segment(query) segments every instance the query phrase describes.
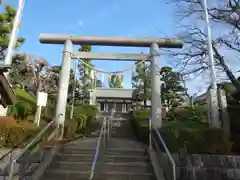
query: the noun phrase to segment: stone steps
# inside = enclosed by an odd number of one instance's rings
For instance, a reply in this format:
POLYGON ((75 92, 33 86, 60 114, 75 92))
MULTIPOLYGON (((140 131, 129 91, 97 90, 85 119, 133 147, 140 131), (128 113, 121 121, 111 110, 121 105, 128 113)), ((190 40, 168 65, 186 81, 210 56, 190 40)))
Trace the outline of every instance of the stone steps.
MULTIPOLYGON (((154 180, 152 174, 150 173, 127 173, 111 172, 108 172, 104 173, 96 174, 94 177, 95 180, 154 180)), ((56 170, 48 172, 45 175, 45 179, 43 180, 56 180, 54 179, 63 180, 80 180, 78 179, 85 180, 89 180, 90 173, 89 172, 73 171, 68 170, 68 171, 59 170, 56 170)))
MULTIPOLYGON (((97 165, 102 165, 101 172, 107 173, 108 172, 119 172, 138 173, 146 173, 151 172, 151 166, 148 164, 143 162, 139 162, 121 163, 115 163, 109 162, 111 163, 106 163, 102 164, 98 163, 97 165)), ((74 162, 58 161, 54 161, 49 168, 51 168, 51 170, 61 170, 65 171, 70 170, 78 171, 79 170, 90 171, 92 166, 92 162, 74 162)))
POLYGON ((51 180, 57 179, 62 180, 66 179, 67 180, 82 179, 83 178, 89 179, 89 172, 90 172, 93 159, 96 150, 95 150, 97 139, 91 138, 87 139, 85 139, 77 141, 72 142, 63 146, 55 156, 52 162, 48 168, 41 179, 43 180, 47 180, 47 179, 51 180))
POLYGON ((130 155, 137 155, 141 156, 142 155, 146 155, 146 153, 144 149, 136 149, 136 147, 133 151, 133 149, 125 149, 125 148, 120 150, 118 149, 108 149, 106 153, 106 154, 111 155, 119 155, 123 154, 130 155))
MULTIPOLYGON (((99 168, 98 172, 105 173, 104 177, 107 179, 111 179, 112 178, 117 180, 122 178, 122 180, 125 179, 133 180, 137 179, 148 180, 153 180, 154 176, 152 172, 152 168, 147 155, 146 154, 145 149, 125 149, 121 148, 123 149, 118 148, 120 149, 108 149, 106 153, 104 155, 101 160, 103 162, 99 168), (117 174, 114 177, 110 174, 108 174, 108 170, 117 174)), ((122 147, 127 147, 127 145, 132 144, 126 141, 125 146, 124 145, 124 141, 120 141, 118 142, 124 146, 122 147)), ((116 143, 117 139, 115 142, 116 143)))
POLYGON ((71 154, 93 154, 95 153, 96 149, 92 148, 81 148, 81 149, 77 147, 73 146, 74 147, 67 147, 63 148, 60 152, 62 153, 71 154))
MULTIPOLYGON (((84 154, 80 153, 76 154, 77 153, 73 154, 69 153, 70 154, 63 153, 59 153, 55 156, 54 160, 62 161, 77 162, 92 162, 92 161, 94 154, 84 154)), ((142 156, 126 155, 122 155, 120 154, 116 155, 108 154, 104 154, 104 159, 109 162, 144 162, 148 160, 148 157, 146 156, 142 156)))
MULTIPOLYGON (((121 126, 117 127, 113 127, 116 132, 114 137, 119 137, 117 138, 111 138, 108 142, 105 150, 102 151, 97 162, 96 169, 94 176, 94 180, 155 180, 155 177, 152 171, 152 167, 149 161, 148 156, 143 146, 138 142, 134 140, 130 140, 134 136, 129 125, 129 121, 122 121, 121 126), (126 137, 124 138, 118 138, 122 136, 126 137)), ((97 142, 97 138, 92 140, 77 141, 63 147, 56 155, 53 161, 44 175, 43 180, 56 180, 54 179, 63 180, 89 180, 92 163, 94 156, 96 150, 95 149, 97 142)))

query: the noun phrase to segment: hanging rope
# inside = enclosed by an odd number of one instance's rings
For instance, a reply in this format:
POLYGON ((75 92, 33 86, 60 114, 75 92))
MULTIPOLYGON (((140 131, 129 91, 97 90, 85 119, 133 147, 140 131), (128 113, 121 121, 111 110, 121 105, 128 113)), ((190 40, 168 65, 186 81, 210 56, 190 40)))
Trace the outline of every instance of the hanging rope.
MULTIPOLYGON (((109 76, 108 81, 110 81, 111 77, 111 75, 116 74, 123 74, 123 73, 128 71, 131 70, 133 71, 135 67, 144 62, 152 58, 152 55, 149 55, 149 57, 139 62, 138 62, 131 66, 122 70, 115 71, 111 72, 112 71, 107 71, 96 68, 93 66, 89 64, 88 64, 81 59, 79 58, 77 58, 82 64, 86 66, 99 73, 99 72, 104 74, 108 74, 109 76)), ((69 54, 72 58, 72 53, 67 51, 63 51, 63 53, 65 52, 69 53, 69 54)), ((157 71, 158 74, 161 69, 162 68, 158 68, 160 67, 157 65, 158 70, 157 71)), ((159 52, 158 55, 160 55, 159 52)))
POLYGON ((148 60, 149 60, 150 57, 137 63, 130 67, 126 68, 125 69, 111 72, 112 71, 107 71, 99 69, 96 68, 91 65, 87 64, 87 63, 80 59, 79 60, 80 62, 86 66, 87 66, 92 69, 98 72, 99 72, 107 74, 120 74, 130 70, 134 69, 134 67, 148 60))
MULTIPOLYGON (((106 74, 121 74, 130 70, 132 70, 138 65, 152 58, 152 55, 148 55, 150 56, 144 60, 141 61, 136 63, 128 68, 124 68, 126 69, 110 72, 112 71, 107 71, 96 68, 93 66, 88 64, 81 59, 79 58, 77 58, 81 63, 95 71, 100 72, 106 74)), ((64 54, 65 52, 69 53, 70 57, 72 57, 72 53, 68 51, 63 51, 64 54)), ((160 53, 157 53, 158 56, 160 56, 160 53)), ((158 66, 156 67, 160 69, 158 65, 156 65, 158 66)), ((160 71, 159 69, 158 71, 160 71)))

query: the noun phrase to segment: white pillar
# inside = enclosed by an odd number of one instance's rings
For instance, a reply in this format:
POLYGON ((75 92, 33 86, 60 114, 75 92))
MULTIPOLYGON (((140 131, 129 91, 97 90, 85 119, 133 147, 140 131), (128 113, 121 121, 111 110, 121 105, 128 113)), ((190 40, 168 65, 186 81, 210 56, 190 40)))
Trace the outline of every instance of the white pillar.
POLYGON ((208 111, 209 109, 208 113, 208 117, 209 127, 216 128, 220 128, 221 126, 219 119, 220 119, 219 114, 218 100, 217 95, 217 91, 214 89, 210 89, 208 93, 208 111))
POLYGON ((218 91, 218 99, 221 111, 220 110, 221 114, 222 126, 224 130, 228 133, 230 133, 231 128, 230 127, 229 116, 228 118, 227 103, 226 92, 224 90, 220 89, 218 91))
POLYGON ((162 119, 161 106, 161 102, 160 79, 160 75, 161 74, 157 73, 157 66, 159 62, 159 48, 157 44, 158 43, 153 43, 151 47, 151 53, 152 57, 151 66, 151 72, 152 76, 151 83, 151 113, 152 123, 154 128, 160 128, 162 125, 162 119))
POLYGON ((108 101, 106 104, 106 112, 108 112, 108 101))
POLYGON ((115 112, 116 112, 116 100, 114 100, 114 106, 113 104, 115 112))
POLYGON ((71 55, 73 48, 72 42, 69 40, 68 39, 65 43, 64 47, 63 58, 61 68, 60 76, 60 80, 58 88, 59 92, 58 91, 58 96, 56 109, 56 113, 57 123, 63 125, 64 125, 65 117, 67 102, 68 93, 69 81, 71 66, 71 55), (63 116, 58 117, 60 113, 63 116))

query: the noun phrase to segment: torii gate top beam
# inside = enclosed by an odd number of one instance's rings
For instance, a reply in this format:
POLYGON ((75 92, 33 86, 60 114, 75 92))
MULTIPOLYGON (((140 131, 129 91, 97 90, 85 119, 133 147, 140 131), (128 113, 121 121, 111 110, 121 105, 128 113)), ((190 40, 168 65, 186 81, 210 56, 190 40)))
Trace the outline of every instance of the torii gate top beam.
POLYGON ((150 47, 153 43, 157 43, 159 47, 166 48, 180 48, 183 46, 183 42, 179 39, 175 38, 140 38, 130 37, 110 36, 84 36, 76 35, 46 34, 40 34, 40 42, 46 44, 64 44, 66 40, 71 40, 73 44, 80 45, 86 44, 91 45, 115 46, 122 46, 143 47, 150 47))

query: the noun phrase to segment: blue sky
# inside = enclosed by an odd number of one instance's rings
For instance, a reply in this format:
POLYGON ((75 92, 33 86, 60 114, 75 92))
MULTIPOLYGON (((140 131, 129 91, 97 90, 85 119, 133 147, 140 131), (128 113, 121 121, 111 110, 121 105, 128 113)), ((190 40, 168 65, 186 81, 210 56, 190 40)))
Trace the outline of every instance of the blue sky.
MULTIPOLYGON (((55 33, 89 35, 129 36, 158 37, 175 37, 178 32, 176 28, 176 20, 174 17, 174 9, 169 5, 165 4, 165 0, 151 0, 147 1, 131 0, 130 1, 124 0, 119 1, 115 0, 43 0, 39 1, 33 0, 26 0, 24 12, 22 20, 22 26, 18 35, 24 36, 26 40, 20 51, 37 55, 46 58, 50 63, 55 65, 61 63, 62 45, 48 45, 39 43, 39 33, 55 33)), ((133 64, 133 62, 99 61, 93 61, 97 68, 112 71, 120 70, 133 64)), ((93 47, 93 51, 110 52, 140 53, 141 52, 149 52, 148 48, 135 48, 113 47, 93 47)), ((130 77, 131 75, 131 71, 126 73, 125 72, 124 87, 127 88, 131 87, 130 77)), ((159 61, 160 66, 165 65, 170 62, 162 55, 160 63, 159 61)), ((16 0, 6 0, 4 1, 17 7, 16 0)), ((105 83, 107 83, 107 77, 105 77, 105 83)))

